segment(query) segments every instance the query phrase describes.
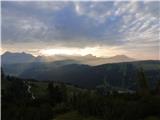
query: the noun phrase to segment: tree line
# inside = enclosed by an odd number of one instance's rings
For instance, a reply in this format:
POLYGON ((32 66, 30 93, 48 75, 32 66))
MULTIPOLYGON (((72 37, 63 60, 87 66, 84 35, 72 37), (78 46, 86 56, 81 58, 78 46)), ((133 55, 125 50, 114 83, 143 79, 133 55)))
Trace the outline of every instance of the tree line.
POLYGON ((48 82, 47 91, 45 95, 38 98, 33 99, 31 95, 28 91, 27 81, 25 81, 22 79, 10 76, 5 76, 2 69, 1 77, 2 75, 2 85, 5 84, 7 85, 2 89, 2 120, 51 120, 57 116, 57 115, 62 114, 69 111, 78 111, 81 115, 86 116, 93 116, 100 119, 105 120, 147 120, 153 117, 153 120, 160 119, 160 80, 154 90, 150 90, 149 86, 147 82, 147 78, 145 76, 143 69, 138 70, 137 85, 137 89, 136 93, 131 94, 127 93, 120 94, 116 92, 112 94, 102 95, 97 89, 91 90, 78 90, 68 91, 68 87, 63 83, 59 84, 55 84, 55 82, 48 82))

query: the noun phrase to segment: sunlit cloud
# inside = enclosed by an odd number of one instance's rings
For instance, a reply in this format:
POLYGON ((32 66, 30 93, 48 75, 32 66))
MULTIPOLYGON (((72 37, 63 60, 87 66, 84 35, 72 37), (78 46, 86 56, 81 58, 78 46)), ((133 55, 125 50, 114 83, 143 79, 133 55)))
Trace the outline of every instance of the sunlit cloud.
POLYGON ((2 2, 2 46, 4 50, 8 50, 21 51, 32 51, 33 48, 34 54, 38 55, 43 53, 47 55, 58 54, 66 54, 71 55, 79 53, 81 55, 92 54, 96 56, 112 56, 117 54, 121 54, 132 55, 137 58, 141 56, 142 59, 152 58, 157 59, 159 55, 159 36, 158 36, 160 28, 159 18, 160 18, 159 2, 147 2, 143 1, 137 2, 130 1, 120 2, 113 1, 93 2, 70 2, 72 1, 64 2, 58 2, 52 1, 44 2, 24 2, 2 2), (37 52, 34 51, 36 49, 37 52))
MULTIPOLYGON (((98 47, 94 47, 78 48, 63 48, 47 49, 43 49, 39 51, 39 54, 47 56, 56 55, 72 55, 77 56, 75 55, 80 56, 85 56, 89 54, 93 55, 97 57, 108 57, 113 55, 117 53, 117 52, 116 48, 102 47, 96 46, 98 47)), ((119 50, 119 53, 123 54, 124 52, 125 51, 119 50)))

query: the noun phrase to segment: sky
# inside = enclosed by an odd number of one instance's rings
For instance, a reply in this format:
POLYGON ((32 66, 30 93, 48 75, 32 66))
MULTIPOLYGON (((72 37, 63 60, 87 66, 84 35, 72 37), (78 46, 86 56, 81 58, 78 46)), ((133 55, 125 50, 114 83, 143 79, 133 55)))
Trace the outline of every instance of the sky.
POLYGON ((160 2, 147 2, 143 1, 139 2, 118 2, 114 1, 98 2, 70 2, 72 1, 65 2, 47 1, 49 2, 41 1, 34 1, 26 2, 22 1, 12 2, 3 1, 1 4, 1 35, 2 43, 1 52, 9 51, 16 52, 26 52, 30 53, 34 55, 52 55, 56 54, 75 55, 84 55, 91 54, 98 57, 106 57, 123 54, 134 58, 141 59, 160 59, 160 48, 159 50, 160 42, 159 32, 160 28, 160 7, 160 2))

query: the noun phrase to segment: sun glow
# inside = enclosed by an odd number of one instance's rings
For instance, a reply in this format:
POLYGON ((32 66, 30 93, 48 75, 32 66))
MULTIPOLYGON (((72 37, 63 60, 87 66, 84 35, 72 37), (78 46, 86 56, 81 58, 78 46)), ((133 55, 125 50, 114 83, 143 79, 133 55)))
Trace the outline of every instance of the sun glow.
POLYGON ((39 53, 46 56, 59 55, 79 55, 84 56, 90 54, 91 54, 98 57, 107 56, 112 56, 117 53, 117 52, 118 51, 113 48, 100 47, 98 46, 99 47, 94 47, 78 48, 63 48, 47 49, 43 49, 39 51, 39 53))
POLYGON ((58 48, 54 49, 44 49, 40 51, 40 53, 47 56, 56 55, 80 55, 85 56, 83 55, 91 54, 94 50, 95 52, 96 48, 86 48, 82 49, 74 48, 58 48))

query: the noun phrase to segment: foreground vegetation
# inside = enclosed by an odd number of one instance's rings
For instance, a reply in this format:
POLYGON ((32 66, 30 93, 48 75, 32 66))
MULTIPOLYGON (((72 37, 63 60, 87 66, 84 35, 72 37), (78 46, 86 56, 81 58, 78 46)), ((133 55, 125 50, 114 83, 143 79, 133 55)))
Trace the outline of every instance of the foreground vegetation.
POLYGON ((148 85, 143 70, 138 72, 138 78, 137 91, 134 93, 119 93, 115 91, 111 93, 109 92, 104 94, 105 89, 100 91, 96 89, 83 89, 69 85, 61 83, 49 82, 41 82, 30 80, 25 80, 14 77, 9 76, 5 76, 2 71, 2 120, 160 120, 160 81, 155 88, 151 91, 148 85))

